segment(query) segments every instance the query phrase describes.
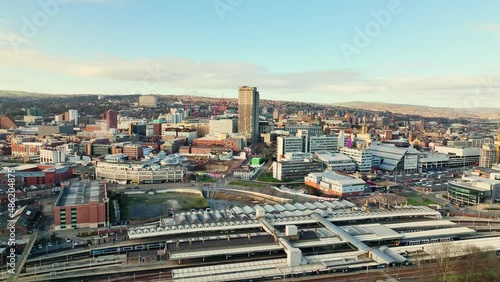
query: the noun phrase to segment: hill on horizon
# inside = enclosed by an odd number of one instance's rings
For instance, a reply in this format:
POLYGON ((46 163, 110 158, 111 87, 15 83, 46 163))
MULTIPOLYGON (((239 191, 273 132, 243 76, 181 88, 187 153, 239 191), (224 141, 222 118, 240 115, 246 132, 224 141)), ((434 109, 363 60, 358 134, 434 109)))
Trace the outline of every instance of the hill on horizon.
POLYGON ((394 103, 375 102, 353 101, 354 102, 338 103, 332 104, 336 106, 340 106, 362 110, 385 112, 386 111, 400 114, 411 115, 420 115, 426 117, 438 117, 461 118, 500 118, 500 108, 486 107, 456 108, 438 107, 434 107, 422 105, 398 104, 394 103))

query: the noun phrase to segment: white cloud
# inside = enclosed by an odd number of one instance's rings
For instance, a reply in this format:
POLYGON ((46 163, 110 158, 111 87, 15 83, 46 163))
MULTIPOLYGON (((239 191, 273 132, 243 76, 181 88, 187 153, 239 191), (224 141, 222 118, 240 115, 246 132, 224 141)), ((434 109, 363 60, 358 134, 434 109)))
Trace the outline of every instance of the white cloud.
POLYGON ((500 24, 495 23, 481 22, 469 22, 466 26, 473 30, 478 31, 484 31, 493 32, 499 40, 500 38, 500 24))
POLYGON ((51 55, 32 49, 23 48, 16 51, 0 45, 0 65, 13 66, 81 77, 83 82, 86 78, 100 78, 136 84, 137 87, 129 89, 128 93, 136 93, 137 88, 152 91, 167 88, 188 89, 188 91, 209 91, 235 88, 240 85, 254 85, 267 92, 279 95, 314 94, 319 102, 328 101, 331 96, 350 100, 357 95, 370 95, 374 97, 396 97, 417 99, 427 97, 455 101, 482 92, 479 99, 481 103, 488 103, 484 93, 497 93, 487 97, 500 103, 500 73, 491 73, 484 77, 468 76, 450 76, 428 77, 404 76, 382 77, 368 77, 355 70, 343 69, 320 70, 294 73, 290 72, 272 73, 268 70, 259 66, 242 62, 208 61, 210 62, 196 61, 182 58, 166 57, 155 59, 142 58, 131 60, 116 58, 107 58, 91 61, 82 61, 51 55))

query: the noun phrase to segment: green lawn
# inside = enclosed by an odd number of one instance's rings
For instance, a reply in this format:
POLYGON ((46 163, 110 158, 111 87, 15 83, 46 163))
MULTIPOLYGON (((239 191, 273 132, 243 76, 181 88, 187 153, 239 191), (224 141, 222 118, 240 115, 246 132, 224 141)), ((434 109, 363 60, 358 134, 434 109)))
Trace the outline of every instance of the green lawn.
POLYGON ((257 183, 248 182, 238 181, 232 181, 228 184, 231 185, 240 186, 249 187, 264 188, 265 186, 265 185, 257 183))
POLYGON ((262 173, 260 177, 258 179, 259 181, 268 182, 275 182, 279 183, 284 182, 273 177, 274 176, 270 173, 262 173))
POLYGON ((203 177, 205 178, 201 178, 200 177, 199 182, 210 183, 215 183, 217 180, 213 178, 209 177, 203 177))
POLYGON ((420 196, 421 195, 415 194, 403 194, 404 197, 406 197, 408 204, 408 205, 417 206, 427 206, 433 204, 438 204, 435 202, 430 200, 420 196))

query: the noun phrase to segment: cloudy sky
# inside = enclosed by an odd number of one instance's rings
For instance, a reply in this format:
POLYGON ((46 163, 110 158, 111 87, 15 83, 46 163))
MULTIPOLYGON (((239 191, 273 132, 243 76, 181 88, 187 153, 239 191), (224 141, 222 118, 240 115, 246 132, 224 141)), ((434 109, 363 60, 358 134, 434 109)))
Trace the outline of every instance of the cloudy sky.
POLYGON ((50 93, 163 94, 189 94, 218 97, 236 97, 238 85, 258 86, 262 98, 332 103, 363 100, 454 107, 500 106, 500 1, 478 1, 388 0, 341 1, 337 0, 183 0, 24 0, 26 1, 0 1, 0 89, 50 93))

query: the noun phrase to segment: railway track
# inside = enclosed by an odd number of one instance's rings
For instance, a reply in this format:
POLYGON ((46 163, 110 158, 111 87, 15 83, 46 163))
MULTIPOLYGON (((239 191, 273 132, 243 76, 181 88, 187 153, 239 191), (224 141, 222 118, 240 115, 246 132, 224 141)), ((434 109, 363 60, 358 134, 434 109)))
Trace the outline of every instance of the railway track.
POLYGON ((172 271, 166 270, 164 271, 158 271, 149 273, 137 274, 133 275, 129 277, 125 277, 117 275, 114 275, 100 278, 96 277, 93 281, 98 282, 134 282, 151 282, 160 281, 162 282, 173 281, 172 271))

